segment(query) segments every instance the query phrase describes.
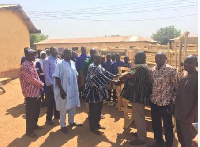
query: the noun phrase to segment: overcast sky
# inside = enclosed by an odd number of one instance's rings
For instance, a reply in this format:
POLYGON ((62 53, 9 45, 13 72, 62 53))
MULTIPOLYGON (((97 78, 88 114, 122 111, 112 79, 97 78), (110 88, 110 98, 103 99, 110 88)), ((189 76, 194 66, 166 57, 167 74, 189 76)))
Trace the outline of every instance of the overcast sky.
POLYGON ((20 4, 24 10, 30 18, 36 27, 41 30, 44 35, 49 35, 49 38, 70 38, 93 37, 99 37, 113 35, 119 35, 123 36, 130 35, 136 35, 146 37, 151 37, 151 34, 156 32, 159 28, 168 26, 173 25, 182 32, 189 31, 191 35, 198 35, 198 9, 197 0, 136 0, 100 0, 96 1, 92 0, 36 0, 0 0, 0 4, 20 4))

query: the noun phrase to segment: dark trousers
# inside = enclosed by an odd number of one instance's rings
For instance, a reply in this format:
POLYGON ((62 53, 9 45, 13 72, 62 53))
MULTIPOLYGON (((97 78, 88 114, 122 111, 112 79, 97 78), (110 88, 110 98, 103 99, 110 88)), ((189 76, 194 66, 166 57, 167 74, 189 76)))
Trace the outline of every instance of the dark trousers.
POLYGON ((165 132, 165 138, 166 140, 165 147, 172 147, 173 145, 173 132, 172 115, 170 105, 166 106, 158 106, 152 103, 151 104, 151 108, 152 124, 154 135, 154 139, 159 143, 164 144, 164 141, 162 135, 162 119, 163 121, 165 132))
POLYGON ((100 123, 101 117, 101 112, 103 105, 103 103, 101 102, 99 103, 89 103, 89 120, 90 130, 97 130, 100 126, 99 121, 100 123))
POLYGON ((108 96, 107 101, 111 101, 111 91, 112 90, 108 89, 108 96))
POLYGON ((55 99, 54 98, 54 94, 52 90, 51 91, 51 86, 47 86, 46 91, 47 89, 47 114, 46 119, 47 121, 51 121, 52 120, 53 112, 54 114, 54 118, 59 119, 60 117, 59 111, 56 110, 55 99))
POLYGON ((26 103, 25 107, 26 115, 26 134, 28 134, 28 135, 34 132, 34 130, 37 125, 38 120, 40 112, 40 103, 41 99, 27 97, 26 99, 25 97, 26 103))
POLYGON ((113 89, 113 101, 116 102, 117 101, 116 90, 117 89, 113 89))

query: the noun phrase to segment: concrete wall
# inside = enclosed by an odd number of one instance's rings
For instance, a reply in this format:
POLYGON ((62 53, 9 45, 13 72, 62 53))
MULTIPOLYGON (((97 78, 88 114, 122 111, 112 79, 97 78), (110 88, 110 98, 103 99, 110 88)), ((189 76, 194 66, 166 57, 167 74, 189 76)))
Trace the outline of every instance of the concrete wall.
POLYGON ((11 11, 7 10, 1 10, 0 13, 0 21, 1 19, 0 26, 0 34, 1 32, 0 39, 0 50, 1 52, 0 56, 1 60, 0 69, 0 77, 10 77, 12 78, 17 76, 18 74, 18 70, 20 66, 21 57, 24 55, 23 51, 24 47, 28 46, 29 47, 30 46, 29 37, 29 31, 27 27, 21 17, 20 17, 15 13, 11 11))

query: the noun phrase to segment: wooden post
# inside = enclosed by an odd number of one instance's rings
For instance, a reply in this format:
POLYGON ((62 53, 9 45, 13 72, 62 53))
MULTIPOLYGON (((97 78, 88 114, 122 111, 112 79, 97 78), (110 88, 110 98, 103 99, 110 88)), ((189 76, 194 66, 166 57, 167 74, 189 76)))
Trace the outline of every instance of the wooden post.
POLYGON ((181 36, 179 39, 179 53, 178 66, 178 71, 181 72, 181 65, 182 51, 182 47, 181 36))
POLYGON ((175 54, 175 59, 176 59, 175 63, 176 69, 178 64, 177 59, 178 59, 177 56, 177 45, 175 41, 174 40, 174 44, 175 54))
POLYGON ((187 44, 189 32, 185 32, 184 47, 184 59, 186 56, 187 48, 187 44))

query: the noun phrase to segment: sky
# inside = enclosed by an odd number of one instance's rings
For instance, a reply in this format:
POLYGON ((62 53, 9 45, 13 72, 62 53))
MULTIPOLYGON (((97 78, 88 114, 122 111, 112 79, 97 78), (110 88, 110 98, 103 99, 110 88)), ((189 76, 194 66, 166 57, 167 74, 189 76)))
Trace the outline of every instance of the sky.
POLYGON ((20 0, 0 0, 0 4, 17 4, 21 5, 23 9, 30 18, 37 29, 41 30, 42 33, 49 36, 50 39, 59 38, 72 38, 95 37, 101 37, 115 35, 127 36, 131 35, 135 35, 145 37, 151 37, 152 33, 156 33, 158 29, 173 25, 183 33, 186 31, 190 31, 190 35, 198 35, 198 0, 136 0, 89 0, 20 0))

